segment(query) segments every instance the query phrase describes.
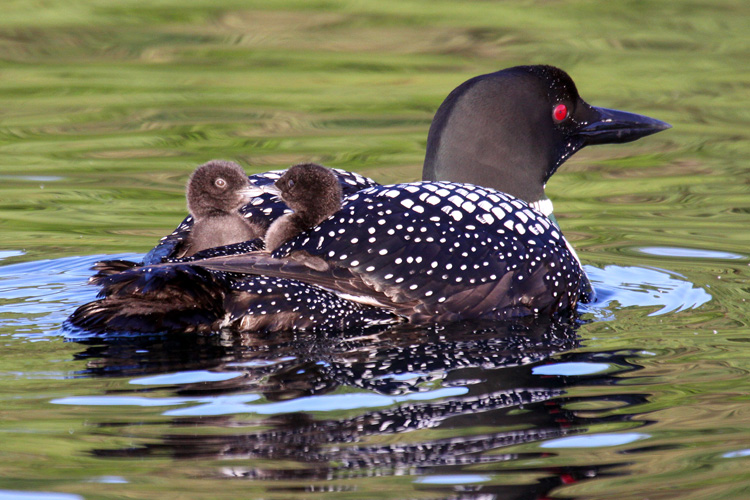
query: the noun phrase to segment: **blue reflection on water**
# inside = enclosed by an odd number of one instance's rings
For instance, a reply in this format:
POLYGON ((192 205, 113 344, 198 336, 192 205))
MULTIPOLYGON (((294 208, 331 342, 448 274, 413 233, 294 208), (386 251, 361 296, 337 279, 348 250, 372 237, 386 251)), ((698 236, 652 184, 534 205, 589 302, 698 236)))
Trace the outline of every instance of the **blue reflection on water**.
POLYGON ((310 396, 285 401, 254 405, 232 404, 229 400, 235 398, 221 397, 209 399, 205 405, 166 411, 164 414, 170 416, 196 416, 223 415, 237 413, 252 413, 264 415, 272 415, 284 413, 307 412, 321 412, 384 407, 409 401, 416 401, 438 399, 462 395, 467 393, 468 389, 464 387, 451 387, 420 393, 414 393, 402 396, 390 396, 368 393, 358 393, 310 396))
POLYGON ((602 434, 595 434, 580 436, 571 436, 550 440, 541 444, 540 447, 545 448, 592 448, 618 446, 631 443, 635 441, 645 439, 651 436, 643 433, 604 433, 602 434))
MULTIPOLYGON (((194 398, 180 398, 176 397, 160 398, 152 398, 133 396, 77 396, 54 399, 49 402, 55 404, 70 405, 93 406, 134 406, 145 407, 168 406, 179 405, 192 402, 201 401, 194 398)), ((249 402, 260 398, 257 394, 233 398, 243 400, 243 402, 249 402)))
POLYGON ((649 255, 669 257, 710 259, 731 260, 744 259, 748 257, 738 254, 729 252, 710 250, 673 247, 643 247, 637 250, 643 253, 649 255))
POLYGON ((750 449, 742 449, 744 450, 739 450, 737 451, 724 453, 722 456, 724 458, 741 458, 745 457, 750 456, 750 449))
MULTIPOLYGON (((6 327, 13 327, 14 337, 37 337, 41 334, 59 334, 61 324, 77 306, 96 298, 97 288, 88 284, 88 279, 92 274, 91 268, 97 261, 109 259, 140 260, 141 254, 116 254, 114 255, 96 255, 81 257, 73 257, 25 262, 0 266, 0 319, 6 327)), ((0 260, 15 256, 24 255, 22 251, 9 250, 0 253, 0 260)))
POLYGON ((176 373, 164 374, 153 376, 134 379, 129 382, 130 384, 141 385, 168 385, 223 381, 242 376, 242 372, 213 372, 202 370, 196 370, 194 371, 184 371, 176 373))
POLYGON ((164 411, 164 415, 173 416, 196 416, 223 415, 239 413, 250 413, 268 415, 284 413, 346 410, 383 407, 410 401, 419 401, 446 398, 466 394, 469 390, 464 387, 451 387, 420 393, 415 393, 402 396, 390 396, 367 393, 320 395, 264 404, 248 404, 261 398, 257 394, 247 394, 228 396, 193 398, 172 397, 164 398, 154 398, 131 396, 85 396, 61 398, 52 400, 52 404, 92 406, 138 406, 145 407, 182 405, 188 403, 202 403, 197 406, 164 411))
POLYGON ((536 375, 563 376, 575 376, 588 375, 605 371, 610 369, 611 365, 604 363, 574 362, 567 362, 563 363, 556 363, 538 366, 532 368, 532 373, 536 375))
POLYGON ((95 483, 114 484, 127 484, 130 482, 124 478, 120 476, 107 475, 105 476, 101 476, 90 479, 89 482, 95 483))
POLYGON ((26 491, 0 490, 0 500, 84 500, 82 496, 73 494, 50 492, 26 491))
POLYGON ((24 255, 24 251, 8 250, 2 250, 4 251, 0 251, 0 260, 4 260, 11 257, 19 256, 24 255))
POLYGON ((61 176, 51 176, 29 175, 0 175, 0 179, 7 180, 17 180, 33 182, 52 182, 59 181, 65 178, 61 176))
POLYGON ((584 266, 596 292, 596 300, 592 303, 581 306, 581 312, 591 313, 599 320, 609 320, 614 318, 614 309, 634 306, 645 307, 660 307, 648 315, 653 316, 697 308, 713 298, 705 289, 698 287, 679 274, 659 269, 630 266, 619 266, 611 265, 601 269, 591 266, 584 266))
POLYGON ((493 477, 489 475, 469 474, 458 474, 454 475, 440 475, 421 477, 416 478, 413 482, 420 484, 443 484, 447 485, 458 484, 466 484, 490 481, 493 477))

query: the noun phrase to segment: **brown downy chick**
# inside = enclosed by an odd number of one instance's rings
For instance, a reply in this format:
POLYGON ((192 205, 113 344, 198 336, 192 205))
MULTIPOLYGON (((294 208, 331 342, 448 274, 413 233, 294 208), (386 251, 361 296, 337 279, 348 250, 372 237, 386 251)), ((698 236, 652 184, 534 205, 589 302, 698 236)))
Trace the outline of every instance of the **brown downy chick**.
POLYGON ((191 232, 183 246, 183 256, 190 256, 205 249, 242 242, 263 236, 263 229, 252 224, 238 210, 253 198, 250 181, 241 167, 232 161, 212 160, 197 168, 189 179, 187 187, 187 203, 188 209, 194 220, 191 232))
POLYGON ((337 177, 330 169, 313 163, 295 165, 288 170, 274 184, 281 199, 295 212, 283 216, 272 223, 265 236, 265 243, 267 251, 272 252, 300 233, 316 226, 341 208, 342 190, 337 177))

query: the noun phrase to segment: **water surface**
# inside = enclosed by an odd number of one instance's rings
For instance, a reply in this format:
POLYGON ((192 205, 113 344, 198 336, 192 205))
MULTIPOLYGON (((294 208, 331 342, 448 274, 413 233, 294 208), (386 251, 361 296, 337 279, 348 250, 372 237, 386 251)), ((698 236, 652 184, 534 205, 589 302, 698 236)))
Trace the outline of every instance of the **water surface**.
POLYGON ((0 500, 34 498, 57 500, 136 498, 431 498, 732 499, 749 497, 750 430, 748 324, 749 233, 748 138, 748 4, 742 1, 586 2, 442 2, 409 0, 370 2, 288 2, 84 0, 8 3, 0 22, 0 277, 0 500), (184 183, 195 166, 214 157, 239 161, 250 174, 309 160, 360 172, 384 183, 419 179, 427 132, 434 110, 452 88, 473 75, 526 63, 551 63, 570 71, 585 99, 593 104, 647 114, 672 123, 673 129, 631 144, 585 149, 564 165, 547 186, 564 233, 577 248, 600 298, 582 309, 581 323, 464 324, 441 328, 406 328, 318 334, 92 337, 60 330, 63 321, 77 306, 93 299, 97 291, 86 284, 91 265, 101 258, 139 258, 185 217, 184 183))

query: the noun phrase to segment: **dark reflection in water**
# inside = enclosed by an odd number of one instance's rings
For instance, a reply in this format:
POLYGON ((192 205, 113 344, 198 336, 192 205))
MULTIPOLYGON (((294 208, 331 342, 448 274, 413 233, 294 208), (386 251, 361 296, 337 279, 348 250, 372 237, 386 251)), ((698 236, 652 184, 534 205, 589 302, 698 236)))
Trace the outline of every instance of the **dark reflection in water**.
MULTIPOLYGON (((305 482, 375 476, 408 475, 422 476, 414 487, 450 498, 542 498, 561 485, 610 474, 619 463, 548 467, 530 467, 519 463, 554 456, 554 451, 508 452, 506 448, 584 433, 593 424, 629 421, 624 411, 588 410, 583 418, 565 406, 585 401, 564 396, 570 384, 614 384, 618 374, 636 369, 621 353, 563 353, 578 346, 576 325, 554 322, 524 322, 424 328, 396 328, 356 335, 312 335, 297 333, 267 336, 239 335, 83 340, 89 346, 77 356, 88 361, 84 376, 126 376, 206 370, 229 375, 199 382, 175 383, 137 390, 142 395, 154 391, 201 402, 213 401, 213 406, 195 406, 167 412, 166 432, 135 446, 122 448, 93 448, 89 453, 104 458, 230 459, 232 464, 205 471, 208 476, 272 481, 270 491, 311 491, 305 482), (387 402, 354 405, 341 412, 324 404, 296 409, 272 405, 318 397, 348 388, 356 389, 351 397, 389 395, 387 402), (606 367, 607 374, 599 372, 572 377, 550 374, 549 367, 606 367), (221 407, 220 399, 239 394, 260 395, 266 404, 221 407), (502 475, 531 474, 529 484, 503 484, 502 475), (238 412, 271 414, 252 422, 237 416, 238 412), (195 432, 200 428, 222 429, 220 434, 195 432), (546 359, 557 353, 555 365, 546 359), (480 484, 491 476, 493 484, 480 484)), ((590 397, 586 402, 602 401, 607 409, 645 403, 645 396, 637 394, 590 397)), ((96 424, 100 428, 132 426, 133 422, 109 421, 96 424)), ((121 396, 125 392, 112 390, 105 397, 121 396)), ((630 429, 645 422, 626 424, 630 429)))

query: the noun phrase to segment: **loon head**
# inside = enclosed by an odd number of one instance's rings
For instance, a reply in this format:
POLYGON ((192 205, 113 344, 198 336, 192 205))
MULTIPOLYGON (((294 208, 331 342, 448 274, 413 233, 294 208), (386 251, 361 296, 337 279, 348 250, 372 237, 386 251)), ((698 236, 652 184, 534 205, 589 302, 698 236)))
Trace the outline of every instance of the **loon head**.
POLYGON ((194 218, 199 219, 216 215, 236 212, 252 198, 249 179, 241 167, 233 162, 218 160, 213 160, 202 165, 195 170, 188 181, 187 190, 187 202, 188 210, 194 218))
POLYGON ((438 109, 429 131, 423 173, 423 180, 464 182, 497 189, 529 202, 536 202, 544 198, 544 185, 560 165, 577 151, 587 145, 628 142, 672 127, 667 123, 642 115, 592 106, 581 98, 571 77, 562 70, 551 66, 536 65, 514 67, 470 79, 453 90, 438 109))
POLYGON ((318 222, 328 217, 340 209, 342 197, 342 190, 337 177, 330 169, 314 163, 297 164, 288 169, 274 184, 281 198, 294 212, 308 220, 318 222))

